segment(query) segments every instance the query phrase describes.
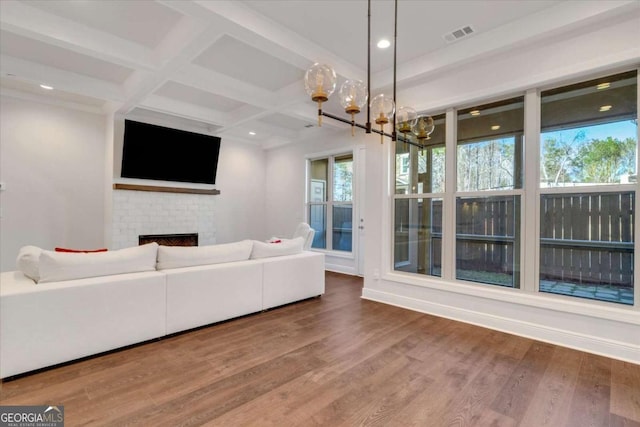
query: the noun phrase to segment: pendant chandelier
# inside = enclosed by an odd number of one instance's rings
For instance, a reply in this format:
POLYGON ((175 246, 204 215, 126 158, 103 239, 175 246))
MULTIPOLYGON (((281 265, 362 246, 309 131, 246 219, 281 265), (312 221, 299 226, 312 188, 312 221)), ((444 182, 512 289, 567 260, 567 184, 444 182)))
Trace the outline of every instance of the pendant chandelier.
POLYGON ((390 137, 393 142, 399 140, 423 148, 435 128, 434 121, 429 115, 419 115, 412 107, 401 107, 396 109, 396 72, 397 64, 396 53, 398 0, 394 0, 394 48, 393 71, 393 98, 380 94, 371 99, 370 94, 371 64, 371 0, 368 0, 367 65, 367 83, 354 79, 347 79, 339 89, 338 94, 341 105, 350 116, 350 120, 322 111, 322 106, 336 90, 337 77, 333 68, 325 64, 316 63, 305 72, 305 88, 310 97, 318 106, 318 126, 322 125, 323 116, 352 125, 352 136, 356 127, 364 129, 366 133, 377 133, 381 135, 381 144, 384 136, 390 137), (355 117, 366 105, 367 121, 365 125, 356 123, 355 117), (391 134, 384 132, 384 125, 392 123, 392 130, 391 134), (380 130, 372 128, 371 114, 376 125, 380 126, 380 130))

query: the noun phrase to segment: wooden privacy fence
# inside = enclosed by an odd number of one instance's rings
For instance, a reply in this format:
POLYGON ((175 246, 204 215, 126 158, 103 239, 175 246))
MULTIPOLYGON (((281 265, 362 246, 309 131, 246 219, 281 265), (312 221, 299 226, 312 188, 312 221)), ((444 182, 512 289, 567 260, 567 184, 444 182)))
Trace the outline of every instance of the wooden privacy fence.
MULTIPOLYGON (((594 284, 633 287, 634 212, 635 202, 633 192, 558 194, 541 195, 540 253, 540 280, 590 285, 594 284)), ((456 204, 456 268, 460 270, 512 274, 518 274, 520 215, 519 196, 499 196, 484 198, 458 198, 456 204)), ((442 201, 425 199, 418 206, 418 221, 410 225, 423 229, 424 247, 434 249, 423 251, 431 258, 425 262, 425 271, 441 265, 440 252, 442 233, 442 201), (424 215, 430 209, 431 215, 424 215)), ((396 223, 399 216, 404 216, 405 225, 409 217, 409 201, 396 205, 396 223)), ((401 246, 413 244, 405 240, 401 246)), ((403 250, 396 241, 396 250, 403 250)))
POLYGON ((500 196, 499 197, 477 198, 458 198, 456 204, 456 255, 457 259, 456 268, 462 270, 512 274, 520 269, 513 264, 520 246, 515 242, 519 229, 519 196, 500 196))
POLYGON ((565 195, 558 194, 541 196, 541 218, 540 279, 554 281, 587 284, 605 284, 619 286, 633 286, 634 209, 635 205, 634 192, 619 192, 617 193, 589 193, 565 195))

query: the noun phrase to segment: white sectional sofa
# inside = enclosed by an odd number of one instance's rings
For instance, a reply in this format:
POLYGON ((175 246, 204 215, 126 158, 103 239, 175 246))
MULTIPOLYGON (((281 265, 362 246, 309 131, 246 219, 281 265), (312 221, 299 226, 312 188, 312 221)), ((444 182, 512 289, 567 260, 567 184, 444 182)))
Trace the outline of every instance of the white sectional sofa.
MULTIPOLYGON (((252 242, 251 258, 246 260, 81 278, 71 280, 35 282, 19 271, 0 273, 0 379, 179 332, 324 294, 324 254, 301 250, 294 254, 284 255, 270 254, 259 251, 272 250, 260 242, 252 242)), ((63 259, 77 260, 70 255, 63 259)), ((58 276, 43 272, 54 278, 58 276)))

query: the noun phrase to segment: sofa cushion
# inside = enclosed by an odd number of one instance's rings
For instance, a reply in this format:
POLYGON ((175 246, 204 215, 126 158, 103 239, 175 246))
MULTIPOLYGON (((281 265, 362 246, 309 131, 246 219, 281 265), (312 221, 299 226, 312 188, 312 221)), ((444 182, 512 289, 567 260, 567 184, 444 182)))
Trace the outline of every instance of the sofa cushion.
POLYGON ((90 253, 68 253, 43 250, 40 256, 40 278, 39 283, 52 282, 85 278, 155 270, 158 244, 154 243, 113 251, 90 253))
POLYGON ((251 253, 251 259, 255 259, 279 256, 291 255, 303 252, 304 239, 301 236, 293 239, 282 239, 282 241, 278 243, 267 243, 259 241, 253 241, 253 249, 251 253))
POLYGON ((193 266, 248 260, 252 250, 253 243, 250 239, 238 242, 214 245, 185 247, 179 246, 160 246, 158 250, 158 256, 157 269, 161 270, 193 266))
POLYGON ((23 246, 20 250, 16 260, 17 269, 21 271, 24 275, 37 282, 40 280, 39 265, 39 259, 43 249, 35 246, 27 245, 29 246, 23 246))

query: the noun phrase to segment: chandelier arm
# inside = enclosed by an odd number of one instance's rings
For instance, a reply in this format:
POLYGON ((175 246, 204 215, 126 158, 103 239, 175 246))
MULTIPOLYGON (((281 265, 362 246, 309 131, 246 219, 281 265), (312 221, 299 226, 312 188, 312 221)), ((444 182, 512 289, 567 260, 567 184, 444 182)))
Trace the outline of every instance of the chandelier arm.
MULTIPOLYGON (((333 114, 322 111, 321 115, 344 123, 366 130, 367 130, 367 126, 344 118, 333 114)), ((404 136, 399 136, 398 139, 400 141, 412 145, 421 149, 425 147, 425 145, 419 144, 412 141, 408 138, 404 136)), ((371 128, 369 133, 374 133, 389 137, 393 136, 386 132, 381 131, 377 129, 371 128)))

